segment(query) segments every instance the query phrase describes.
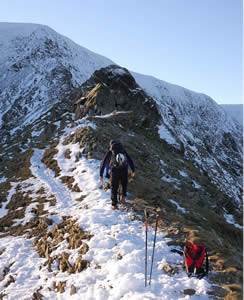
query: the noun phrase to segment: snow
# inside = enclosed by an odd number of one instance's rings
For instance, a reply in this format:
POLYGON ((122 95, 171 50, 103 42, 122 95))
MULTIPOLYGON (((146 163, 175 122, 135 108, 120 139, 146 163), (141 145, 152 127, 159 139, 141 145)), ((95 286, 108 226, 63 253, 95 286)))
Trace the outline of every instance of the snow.
POLYGON ((167 165, 161 158, 160 162, 162 166, 167 167, 167 165))
POLYGON ((195 181, 193 179, 193 184, 192 182, 193 187, 197 189, 201 188, 201 185, 195 181))
POLYGON ((120 68, 116 68, 118 69, 115 69, 112 71, 114 75, 123 75, 127 74, 127 71, 120 68))
POLYGON ((5 217, 3 216, 7 215, 8 211, 8 209, 6 209, 6 207, 10 201, 12 196, 15 192, 15 189, 18 184, 14 182, 11 182, 11 187, 12 185, 11 189, 10 189, 7 197, 7 201, 2 203, 3 207, 2 205, 2 208, 0 208, 0 218, 5 217))
POLYGON ((182 213, 186 213, 186 210, 179 205, 176 201, 171 199, 172 200, 168 200, 173 204, 176 205, 177 209, 181 211, 182 213))
POLYGON ((108 118, 112 117, 116 115, 123 114, 127 114, 130 112, 126 111, 113 111, 112 113, 104 115, 98 115, 93 117, 96 118, 108 118))
POLYGON ((233 215, 229 214, 226 213, 224 216, 226 220, 229 224, 233 224, 236 228, 243 229, 243 227, 238 224, 235 223, 233 215))
POLYGON ((161 170, 163 174, 165 174, 161 179, 166 182, 176 184, 173 186, 177 189, 181 189, 179 187, 180 184, 181 186, 181 181, 176 178, 169 176, 171 175, 166 174, 162 168, 161 170))
POLYGON ((134 137, 136 134, 133 132, 129 133, 128 132, 128 136, 130 136, 134 137))
POLYGON ((184 177, 188 177, 188 175, 184 170, 180 170, 178 171, 181 176, 184 177))
POLYGON ((0 66, 0 98, 6 101, 0 101, 0 127, 3 115, 11 108, 15 101, 21 103, 23 118, 18 120, 18 124, 22 127, 33 122, 50 109, 54 104, 59 102, 64 95, 69 92, 70 87, 66 87, 62 78, 57 76, 52 80, 52 71, 58 68, 59 75, 64 76, 63 71, 68 70, 72 76, 71 80, 74 87, 78 87, 92 75, 94 71, 114 63, 112 61, 85 48, 78 45, 66 37, 59 34, 47 26, 35 24, 5 23, 0 23, 0 45, 1 49, 0 66))
POLYGON ((0 178, 0 183, 6 182, 7 178, 3 176, 3 177, 0 178))
POLYGON ((160 125, 158 125, 159 134, 161 139, 165 140, 168 144, 179 146, 174 137, 173 136, 166 127, 162 124, 160 125))
MULTIPOLYGON (((12 299, 29 299, 42 286, 40 293, 45 297, 42 299, 70 299, 70 289, 72 284, 76 286, 76 292, 71 299, 85 299, 90 300, 99 299, 103 300, 132 299, 190 299, 182 292, 188 288, 195 289, 196 293, 191 299, 209 299, 207 292, 210 286, 206 279, 199 280, 195 278, 188 278, 182 267, 182 257, 170 251, 171 249, 166 243, 170 240, 165 238, 163 233, 158 229, 151 285, 146 287, 144 282, 145 236, 145 225, 143 220, 137 219, 133 221, 130 217, 133 213, 132 211, 126 212, 122 210, 116 211, 111 209, 110 191, 106 192, 100 189, 99 174, 99 161, 87 159, 83 157, 77 162, 74 154, 80 151, 79 144, 63 145, 64 136, 58 146, 58 152, 56 158, 62 171, 60 176, 67 175, 72 175, 82 191, 79 193, 70 191, 67 187, 63 185, 59 177, 55 177, 52 171, 46 168, 41 161, 44 150, 35 149, 31 161, 31 170, 34 176, 26 181, 21 189, 27 191, 33 189, 33 201, 27 209, 24 219, 15 221, 24 224, 33 216, 31 209, 36 203, 36 192, 40 187, 44 188, 47 195, 55 195, 57 201, 54 207, 45 202, 45 208, 56 224, 60 222, 62 216, 70 215, 80 227, 94 236, 87 243, 90 250, 82 257, 90 262, 90 267, 80 273, 70 274, 58 272, 58 267, 56 263, 52 264, 53 272, 49 272, 44 264, 46 258, 40 258, 32 245, 33 239, 28 240, 24 237, 7 237, 1 238, 0 250, 6 248, 0 258, 0 277, 3 277, 3 270, 7 265, 11 270, 0 283, 0 290, 12 299), (57 294, 52 289, 54 281, 67 281, 64 294, 57 294), (170 276, 161 269, 167 263, 178 267, 180 273, 170 276), (4 286, 10 275, 16 280, 7 287, 4 286), (71 159, 65 159, 64 154, 67 149, 71 149, 71 159), (86 195, 85 199, 81 202, 74 200, 81 195, 86 195)), ((65 251, 70 254, 69 260, 72 265, 78 255, 78 249, 67 249, 67 242, 63 241, 51 255, 56 255, 65 251)), ((150 269, 154 232, 154 228, 148 227, 148 273, 150 269)), ((177 204, 177 208, 184 212, 184 209, 177 204)), ((176 205, 175 200, 170 200, 176 205)))
POLYGON ((195 166, 207 172, 210 179, 215 185, 229 197, 233 199, 238 205, 242 205, 242 199, 239 191, 242 187, 242 178, 241 173, 234 177, 228 169, 221 167, 218 161, 223 161, 226 166, 230 164, 229 158, 231 157, 232 163, 238 165, 241 169, 241 163, 243 150, 242 143, 242 126, 227 113, 222 106, 218 104, 208 96, 203 94, 194 92, 187 89, 158 79, 151 76, 130 72, 140 86, 156 103, 162 118, 162 123, 158 126, 160 138, 179 150, 184 151, 184 158, 188 160, 195 161, 195 166), (233 151, 224 143, 232 144, 232 138, 237 149, 233 151))

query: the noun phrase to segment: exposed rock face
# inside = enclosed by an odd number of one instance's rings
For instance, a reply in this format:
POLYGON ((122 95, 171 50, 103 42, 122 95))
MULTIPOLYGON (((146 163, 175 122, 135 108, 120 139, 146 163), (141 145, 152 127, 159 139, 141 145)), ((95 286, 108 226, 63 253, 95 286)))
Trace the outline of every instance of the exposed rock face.
POLYGON ((87 116, 102 116, 108 114, 119 112, 124 112, 128 123, 127 125, 133 127, 156 125, 159 121, 160 116, 157 109, 154 101, 148 96, 145 93, 138 85, 133 77, 126 69, 113 65, 95 72, 94 72, 93 76, 85 83, 81 87, 82 94, 86 94, 85 98, 86 100, 81 111, 80 117, 87 116), (157 120, 154 120, 155 116, 157 120))

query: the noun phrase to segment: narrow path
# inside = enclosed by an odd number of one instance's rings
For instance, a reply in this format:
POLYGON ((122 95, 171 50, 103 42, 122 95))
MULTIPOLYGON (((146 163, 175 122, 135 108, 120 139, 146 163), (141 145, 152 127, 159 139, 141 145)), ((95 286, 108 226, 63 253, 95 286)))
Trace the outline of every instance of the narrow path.
MULTIPOLYGON (((57 263, 52 265, 52 272, 48 271, 47 266, 44 265, 46 258, 40 258, 31 246, 31 241, 26 241, 23 237, 10 239, 6 238, 1 239, 0 249, 7 248, 0 257, 0 265, 8 266, 8 262, 12 262, 8 276, 13 276, 16 280, 7 287, 3 287, 8 278, 0 283, 0 287, 9 297, 5 299, 28 299, 41 287, 40 293, 44 296, 43 299, 68 299, 105 300, 134 299, 138 300, 153 299, 190 299, 191 296, 184 295, 184 289, 195 289, 195 294, 191 299, 195 300, 210 299, 206 292, 209 287, 207 280, 189 279, 184 271, 179 267, 179 273, 175 275, 166 274, 161 268, 164 264, 173 262, 180 266, 182 259, 179 255, 171 252, 162 233, 158 231, 155 253, 151 286, 144 287, 145 241, 144 222, 138 220, 132 221, 129 215, 133 212, 115 211, 111 209, 110 193, 100 189, 99 176, 98 172, 99 162, 82 158, 77 162, 75 156, 77 145, 59 146, 58 161, 61 171, 61 176, 73 176, 82 191, 78 193, 72 192, 62 184, 59 178, 54 177, 53 173, 41 162, 42 150, 35 150, 31 162, 31 170, 36 177, 36 184, 42 184, 48 192, 55 195, 57 202, 55 206, 46 205, 45 209, 56 214, 56 222, 60 222, 62 216, 72 216, 81 227, 94 236, 87 242, 90 250, 82 257, 91 263, 90 267, 80 273, 72 274, 59 272, 57 263), (53 290, 53 282, 66 281, 65 292, 61 294, 53 290), (71 159, 64 159, 64 154, 69 146, 72 153, 71 159), (86 196, 83 202, 74 200, 82 194, 86 196), (70 291, 73 284, 76 288, 76 292, 71 298, 70 291)), ((72 265, 79 254, 77 249, 68 249, 67 241, 62 241, 51 255, 57 255, 66 252, 70 255, 69 260, 72 265)), ((148 231, 148 274, 150 269, 154 232, 154 228, 150 227, 148 231)), ((3 272, 0 266, 0 281, 3 272)))

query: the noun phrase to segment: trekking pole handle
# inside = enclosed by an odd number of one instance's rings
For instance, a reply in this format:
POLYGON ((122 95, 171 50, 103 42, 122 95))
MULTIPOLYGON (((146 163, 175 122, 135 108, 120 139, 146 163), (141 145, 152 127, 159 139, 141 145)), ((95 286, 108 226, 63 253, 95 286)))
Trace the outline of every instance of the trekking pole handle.
POLYGON ((149 215, 149 214, 146 209, 145 207, 144 212, 145 218, 148 219, 149 215))
POLYGON ((158 214, 156 218, 158 219, 156 219, 157 221, 156 220, 157 224, 158 225, 160 218, 160 216, 158 214))
POLYGON ((146 231, 147 233, 148 226, 148 222, 149 214, 146 209, 145 207, 144 211, 146 222, 146 231))
POLYGON ((148 219, 146 219, 146 233, 148 230, 148 219))

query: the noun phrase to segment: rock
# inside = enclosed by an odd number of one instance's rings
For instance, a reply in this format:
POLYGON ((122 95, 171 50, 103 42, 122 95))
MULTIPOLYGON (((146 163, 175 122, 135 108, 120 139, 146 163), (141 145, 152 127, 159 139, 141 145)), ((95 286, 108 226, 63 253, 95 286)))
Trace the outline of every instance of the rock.
POLYGON ((86 195, 81 195, 80 197, 75 200, 81 202, 86 198, 86 195))
POLYGON ((82 156, 81 152, 77 152, 79 153, 76 153, 75 158, 75 162, 78 162, 82 156))
POLYGON ((97 264, 96 263, 95 269, 101 269, 101 266, 97 264))
POLYGON ((226 295, 228 296, 225 296, 224 300, 243 300, 243 297, 240 293, 236 292, 231 292, 226 295))
POLYGON ((70 236, 69 239, 69 245, 70 249, 75 249, 81 246, 82 244, 82 236, 79 234, 75 234, 74 236, 74 234, 70 236))
POLYGON ((75 294, 76 292, 76 288, 72 283, 70 293, 71 296, 75 294))
POLYGON ((167 228, 165 235, 167 236, 174 235, 178 235, 179 233, 179 229, 175 227, 170 226, 170 227, 167 228))
POLYGON ((90 263, 87 261, 85 259, 84 261, 80 255, 76 260, 75 262, 74 269, 75 273, 76 273, 80 272, 88 267, 89 267, 90 263))
POLYGON ((85 205, 80 208, 82 209, 89 209, 89 207, 86 203, 85 205))
POLYGON ((43 296, 39 291, 35 291, 37 292, 34 292, 32 297, 31 300, 42 300, 43 296))
POLYGON ((59 270, 62 272, 68 271, 69 273, 73 273, 73 269, 68 260, 69 256, 69 254, 65 252, 63 252, 61 256, 59 258, 59 270))
POLYGON ((82 255, 86 254, 89 250, 89 246, 84 242, 82 242, 82 245, 79 251, 80 254, 82 255))
POLYGON ((104 181, 102 184, 102 188, 104 191, 108 191, 106 190, 110 189, 111 185, 110 182, 104 181))
POLYGON ((65 292, 66 282, 67 281, 60 281, 59 283, 58 281, 57 290, 58 292, 63 293, 65 292))
POLYGON ((49 254, 52 252, 48 249, 50 248, 47 246, 45 252, 45 258, 48 259, 49 259, 49 255, 50 256, 49 254))
POLYGON ((172 275, 180 273, 179 272, 179 271, 177 267, 175 266, 173 267, 168 264, 164 264, 162 268, 164 272, 172 274, 172 275))
POLYGON ((67 149, 64 156, 66 159, 71 159, 71 154, 70 156, 71 152, 70 149, 67 149))
POLYGON ((193 289, 185 289, 184 292, 185 295, 190 295, 191 296, 195 294, 197 292, 193 289))
POLYGON ((118 253, 117 258, 117 260, 120 260, 124 257, 119 253, 118 253))
POLYGON ((3 254, 6 249, 7 248, 4 248, 0 250, 0 256, 3 254))
POLYGON ((8 280, 4 286, 5 287, 7 287, 12 283, 16 282, 15 281, 14 277, 11 275, 9 275, 9 279, 8 280))
POLYGON ((228 291, 225 289, 219 286, 218 286, 215 285, 211 287, 211 290, 207 292, 207 294, 212 296, 219 297, 222 299, 228 294, 228 291))
POLYGON ((77 183, 73 186, 72 191, 75 192, 81 192, 80 188, 79 187, 78 183, 77 183))

